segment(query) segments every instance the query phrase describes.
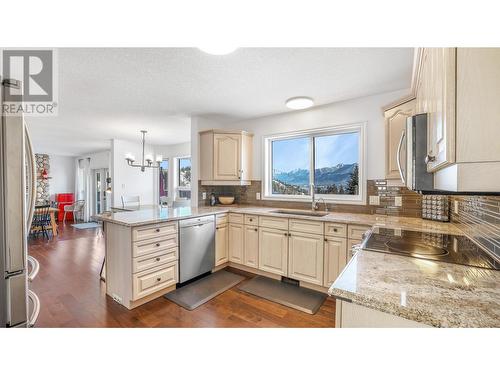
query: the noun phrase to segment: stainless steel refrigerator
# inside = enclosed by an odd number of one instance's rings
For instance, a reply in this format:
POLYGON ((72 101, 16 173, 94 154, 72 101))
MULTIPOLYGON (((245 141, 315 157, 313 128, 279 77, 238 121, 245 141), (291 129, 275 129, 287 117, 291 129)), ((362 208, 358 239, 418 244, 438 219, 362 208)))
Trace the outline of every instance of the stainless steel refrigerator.
POLYGON ((36 275, 38 271, 38 262, 27 255, 27 239, 34 212, 36 173, 34 156, 26 125, 22 114, 13 115, 5 113, 4 100, 7 94, 22 94, 22 83, 17 80, 0 77, 1 86, 0 95, 0 102, 2 113, 0 135, 0 270, 2 274, 0 278, 0 327, 28 327, 33 326, 39 313, 40 305, 39 299, 29 288, 29 283, 36 275))

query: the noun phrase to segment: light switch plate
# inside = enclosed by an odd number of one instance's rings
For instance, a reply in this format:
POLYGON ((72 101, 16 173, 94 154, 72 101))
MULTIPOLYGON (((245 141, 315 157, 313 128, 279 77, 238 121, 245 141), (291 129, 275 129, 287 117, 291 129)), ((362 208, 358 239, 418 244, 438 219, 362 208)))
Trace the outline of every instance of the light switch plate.
POLYGON ((380 198, 377 194, 377 196, 369 196, 369 204, 372 205, 379 205, 380 203, 380 198))
POLYGON ((206 198, 206 192, 202 192, 202 199, 205 200, 206 198))
POLYGON ((402 207, 403 203, 402 205, 402 197, 400 196, 396 196, 395 199, 395 206, 400 207, 402 207))
POLYGON ((262 193, 258 192, 256 194, 256 200, 260 200, 261 198, 261 194, 262 193))

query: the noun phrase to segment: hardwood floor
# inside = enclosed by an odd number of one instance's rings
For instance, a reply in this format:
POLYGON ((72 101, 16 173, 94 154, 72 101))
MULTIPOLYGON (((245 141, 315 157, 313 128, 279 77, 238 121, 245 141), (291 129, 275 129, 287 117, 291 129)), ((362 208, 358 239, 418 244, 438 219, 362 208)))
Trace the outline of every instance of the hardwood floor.
POLYGON ((334 299, 328 298, 317 314, 311 315, 274 303, 240 291, 234 287, 194 310, 189 311, 161 297, 133 310, 128 310, 115 302, 105 294, 105 283, 99 280, 99 273, 104 254, 104 238, 97 235, 97 229, 78 230, 68 225, 60 225, 60 236, 47 241, 41 238, 30 240, 28 252, 40 262, 40 271, 36 279, 31 283, 30 288, 36 292, 41 301, 41 311, 36 327, 330 327, 334 327, 335 305, 334 299))

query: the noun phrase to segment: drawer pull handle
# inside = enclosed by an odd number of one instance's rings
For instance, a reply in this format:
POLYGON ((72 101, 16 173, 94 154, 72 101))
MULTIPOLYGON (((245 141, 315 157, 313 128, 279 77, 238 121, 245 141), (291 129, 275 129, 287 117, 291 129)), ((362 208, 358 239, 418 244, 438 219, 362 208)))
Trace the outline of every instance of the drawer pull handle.
POLYGON ((333 231, 336 232, 339 230, 336 228, 334 228, 333 231))
POLYGON ((158 228, 155 229, 156 232, 160 232, 160 229, 158 228))
POLYGON ((155 280, 158 282, 160 282, 161 281, 161 277, 159 277, 155 280))
POLYGON ((162 259, 159 257, 158 257, 154 260, 159 261, 162 259))
POLYGON ((159 247, 160 245, 160 243, 156 243, 156 246, 159 247))
POLYGON ((251 218, 248 220, 251 222, 254 220, 251 218))

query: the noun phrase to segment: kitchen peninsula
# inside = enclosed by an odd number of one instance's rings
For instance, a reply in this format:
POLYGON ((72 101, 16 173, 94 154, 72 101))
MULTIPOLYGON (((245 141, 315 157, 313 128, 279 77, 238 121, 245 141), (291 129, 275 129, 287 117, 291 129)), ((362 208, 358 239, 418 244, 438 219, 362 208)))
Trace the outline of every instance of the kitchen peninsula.
POLYGON ((417 230, 440 233, 461 233, 453 224, 433 222, 415 218, 346 213, 321 213, 317 216, 308 216, 308 211, 286 210, 268 207, 249 206, 183 207, 172 209, 146 205, 135 211, 108 213, 99 217, 105 222, 106 240, 107 294, 117 302, 131 309, 155 299, 176 288, 178 280, 179 239, 178 234, 178 220, 215 215, 216 229, 215 271, 228 266, 279 280, 283 276, 299 280, 301 286, 325 292, 337 298, 337 326, 342 326, 339 313, 352 306, 365 307, 411 322, 411 326, 500 326, 500 308, 499 302, 500 279, 499 272, 366 251, 353 251, 352 247, 360 243, 364 232, 372 227, 417 230), (465 297, 469 303, 469 309, 460 307, 465 297), (453 281, 445 278, 450 274, 453 281))

